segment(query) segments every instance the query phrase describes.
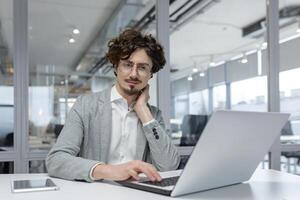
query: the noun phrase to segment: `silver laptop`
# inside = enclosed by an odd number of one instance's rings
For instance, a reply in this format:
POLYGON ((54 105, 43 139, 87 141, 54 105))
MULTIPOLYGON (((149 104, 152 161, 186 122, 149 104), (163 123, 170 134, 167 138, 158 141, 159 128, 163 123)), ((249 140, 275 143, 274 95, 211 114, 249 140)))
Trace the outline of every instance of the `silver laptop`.
POLYGON ((137 181, 124 181, 119 183, 125 186, 133 188, 171 196, 176 196, 212 189, 235 184, 247 181, 251 176, 270 148, 275 139, 279 136, 282 128, 289 118, 289 114, 280 113, 260 112, 230 111, 216 111, 212 116, 207 124, 190 157, 184 169, 160 174, 164 179, 160 182, 152 182, 144 179, 137 181))

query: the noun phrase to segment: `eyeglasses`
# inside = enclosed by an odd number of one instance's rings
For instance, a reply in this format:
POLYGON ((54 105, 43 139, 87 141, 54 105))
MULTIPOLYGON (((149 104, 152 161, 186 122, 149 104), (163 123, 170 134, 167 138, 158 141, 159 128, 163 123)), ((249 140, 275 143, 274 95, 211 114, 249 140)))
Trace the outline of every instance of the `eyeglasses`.
POLYGON ((121 59, 119 68, 120 67, 123 73, 127 74, 131 73, 134 68, 135 64, 136 65, 136 69, 139 76, 143 76, 144 77, 148 76, 151 72, 151 69, 149 64, 145 63, 136 63, 129 61, 122 61, 121 59))

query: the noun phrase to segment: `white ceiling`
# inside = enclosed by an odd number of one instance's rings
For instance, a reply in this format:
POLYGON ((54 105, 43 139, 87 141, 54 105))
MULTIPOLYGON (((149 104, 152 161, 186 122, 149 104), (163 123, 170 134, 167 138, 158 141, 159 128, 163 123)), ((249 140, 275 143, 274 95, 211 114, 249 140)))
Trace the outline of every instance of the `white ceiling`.
MULTIPOLYGON (((108 19, 121 0, 44 0, 28 0, 29 18, 28 24, 29 28, 29 44, 30 66, 33 72, 38 65, 54 65, 57 71, 63 71, 71 68, 89 45, 90 41, 94 39, 99 30, 108 19), (76 26, 80 31, 80 35, 74 35, 76 42, 73 44, 68 43, 68 39, 72 34, 72 30, 76 26)), ((9 49, 12 49, 12 0, 0 0, 0 17, 2 25, 3 34, 5 41, 7 41, 9 49)))
MULTIPOLYGON (((197 67, 206 68, 211 56, 213 54, 216 61, 226 60, 241 53, 257 48, 257 44, 262 43, 263 38, 258 39, 247 37, 242 37, 242 28, 266 16, 266 8, 265 1, 261 0, 223 0, 208 9, 202 14, 200 14, 180 29, 180 30, 173 32, 170 39, 170 61, 172 68, 184 69, 189 68, 191 69, 196 63, 197 67)), ((300 0, 280 0, 280 8, 290 5, 300 5, 300 0)), ((280 34, 285 37, 290 34, 296 34, 296 26, 290 27, 289 34, 280 34)))

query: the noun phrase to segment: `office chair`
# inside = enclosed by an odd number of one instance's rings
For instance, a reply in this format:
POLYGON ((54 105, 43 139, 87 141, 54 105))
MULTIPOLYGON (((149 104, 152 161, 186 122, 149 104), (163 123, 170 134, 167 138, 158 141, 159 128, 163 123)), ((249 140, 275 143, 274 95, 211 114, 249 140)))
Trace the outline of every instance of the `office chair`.
POLYGON ((194 146, 197 142, 203 130, 206 125, 208 118, 208 116, 206 115, 193 115, 189 114, 184 116, 181 126, 182 135, 180 143, 180 146, 194 146))
MULTIPOLYGON (((9 173, 13 173, 13 163, 9 162, 0 162, 0 173, 9 174, 9 173)), ((14 143, 13 138, 13 132, 9 133, 8 132, 6 136, 3 144, 1 144, 1 147, 3 146, 4 147, 13 147, 14 143)), ((8 151, 5 148, 0 148, 0 151, 8 151)))
POLYGON ((59 124, 55 124, 54 128, 54 132, 57 139, 58 137, 64 126, 65 125, 59 124))
POLYGON ((281 135, 288 136, 294 135, 293 134, 293 133, 290 121, 287 121, 287 122, 284 126, 281 131, 281 135))
MULTIPOLYGON (((288 172, 290 172, 290 158, 295 158, 297 160, 297 164, 300 165, 300 151, 295 151, 293 152, 281 152, 281 155, 287 158, 288 166, 288 172)), ((286 135, 284 136, 293 135, 293 133, 290 121, 288 121, 282 129, 281 131, 281 135, 286 135)))
MULTIPOLYGON (((195 146, 208 120, 208 116, 206 115, 193 115, 189 114, 184 116, 181 126, 182 136, 180 140, 180 146, 195 146)), ((185 166, 190 156, 191 155, 181 155, 181 161, 179 165, 178 169, 183 169, 185 166)))

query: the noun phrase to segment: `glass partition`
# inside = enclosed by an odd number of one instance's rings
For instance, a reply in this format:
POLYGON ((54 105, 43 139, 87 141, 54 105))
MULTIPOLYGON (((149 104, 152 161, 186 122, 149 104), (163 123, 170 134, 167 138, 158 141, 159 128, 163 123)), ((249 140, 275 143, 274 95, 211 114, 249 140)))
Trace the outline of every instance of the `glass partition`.
POLYGON ((14 85, 13 81, 14 75, 14 71, 12 50, 13 42, 13 20, 12 5, 12 1, 8 0, 1 0, 0 3, 0 149, 3 151, 8 151, 13 150, 14 144, 14 85))
POLYGON ((226 86, 224 85, 218 85, 213 88, 213 109, 216 110, 220 110, 225 109, 226 105, 226 86))
POLYGON ((234 110, 255 111, 267 111, 267 81, 266 76, 261 76, 263 77, 257 77, 244 80, 235 82, 234 81, 231 85, 231 109, 234 110), (247 92, 245 92, 245 88, 247 88, 247 92))
POLYGON ((182 137, 189 135, 193 138, 197 138, 201 137, 202 128, 196 129, 192 127, 200 127, 204 126, 213 111, 223 109, 262 111, 267 111, 267 103, 266 59, 265 55, 267 47, 266 40, 266 1, 256 1, 250 4, 245 0, 234 0, 232 1, 171 1, 169 10, 170 22, 170 56, 171 74, 172 115, 171 124, 176 122, 179 129, 172 130, 173 141, 184 146, 193 146, 197 141, 184 144, 182 140, 189 141, 182 137), (182 96, 184 91, 186 96, 182 96), (181 134, 182 139, 178 139, 181 134))
MULTIPOLYGON (((155 24, 155 18, 148 22, 143 17, 147 12, 147 8, 151 10, 154 5, 155 1, 135 0, 129 2, 125 0, 103 1, 68 1, 64 0, 59 2, 50 0, 40 1, 28 1, 28 7, 29 17, 28 22, 30 83, 29 90, 29 146, 30 152, 39 152, 46 153, 52 147, 61 131, 68 116, 69 111, 75 102, 78 96, 88 93, 97 92, 101 91, 111 86, 114 82, 115 77, 113 73, 112 67, 105 58, 105 54, 107 50, 107 42, 112 38, 116 36, 127 27, 131 26, 140 28, 144 31, 148 31, 153 32, 153 24, 155 24)), ((151 11, 151 15, 156 14, 151 11)))
POLYGON ((300 21, 299 14, 292 11, 293 10, 299 10, 300 6, 300 1, 298 0, 283 2, 279 0, 280 24, 279 40, 280 48, 280 72, 279 76, 280 98, 280 112, 290 113, 290 117, 289 120, 281 131, 281 160, 282 164, 281 169, 284 171, 295 174, 299 174, 300 166, 300 84, 299 80, 300 74, 300 59, 299 55, 300 47, 300 21), (291 146, 295 148, 288 148, 291 146))

